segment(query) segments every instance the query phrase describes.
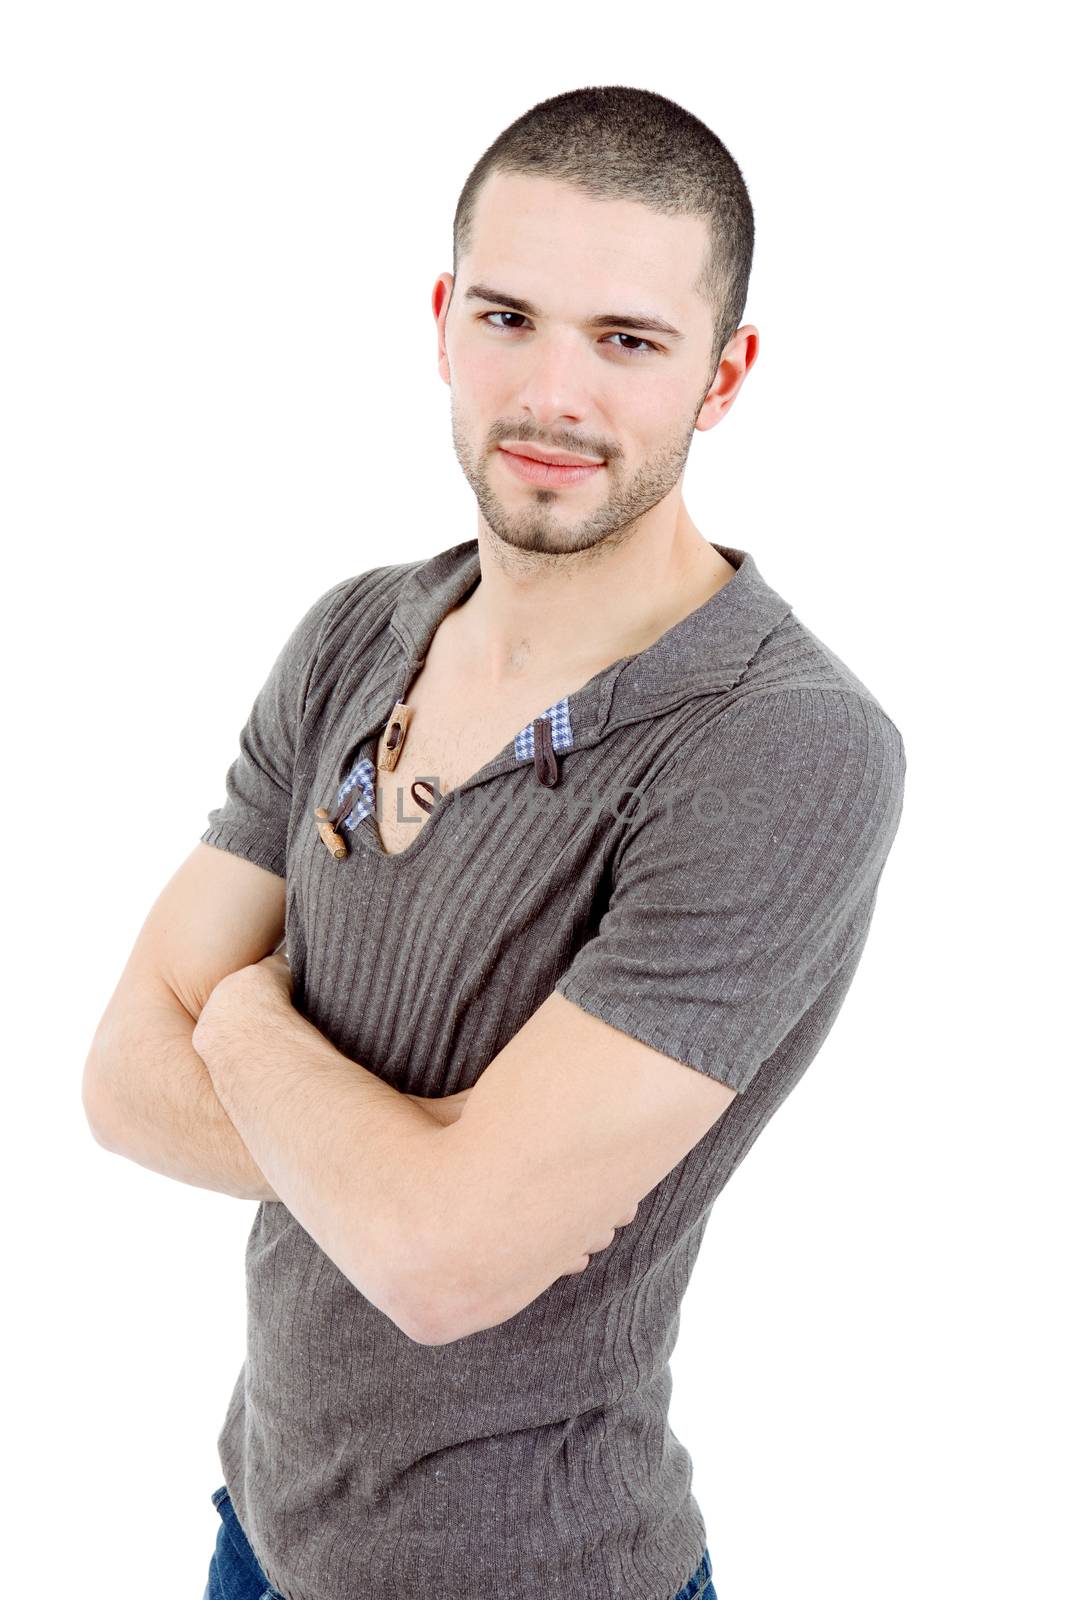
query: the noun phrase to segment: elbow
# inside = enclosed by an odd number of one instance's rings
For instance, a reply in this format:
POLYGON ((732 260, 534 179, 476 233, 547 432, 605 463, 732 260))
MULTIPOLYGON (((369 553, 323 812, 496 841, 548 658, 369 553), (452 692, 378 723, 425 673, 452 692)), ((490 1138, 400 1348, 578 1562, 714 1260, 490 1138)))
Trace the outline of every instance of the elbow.
POLYGON ((447 1345, 491 1325, 490 1320, 481 1318, 468 1299, 460 1296, 455 1278, 446 1270, 435 1270, 432 1266, 419 1272, 410 1267, 400 1285, 394 1281, 389 1313, 396 1326, 414 1343, 430 1346, 447 1345))
POLYGON ((114 1144, 109 1130, 110 1124, 106 1086, 96 1057, 91 1053, 84 1064, 81 1086, 81 1099, 83 1112, 91 1133, 97 1144, 106 1150, 114 1151, 114 1144))
POLYGON ((410 1231, 393 1254, 393 1261, 404 1263, 399 1277, 395 1269, 391 1275, 388 1314, 397 1327, 414 1343, 431 1346, 447 1345, 496 1325, 506 1317, 491 1313, 484 1272, 479 1270, 480 1252, 455 1227, 455 1212, 443 1207, 440 1217, 452 1220, 442 1228, 439 1219, 429 1221, 420 1239, 413 1239, 410 1231))
POLYGON ((116 1097, 114 1063, 120 1060, 121 1038, 117 1034, 113 1011, 110 1005, 97 1026, 89 1045, 83 1067, 81 1083, 81 1100, 84 1115, 96 1143, 108 1152, 117 1153, 116 1136, 116 1097))
POLYGON ((415 1317, 410 1319, 404 1331, 416 1343, 428 1345, 444 1345, 453 1343, 477 1333, 490 1330, 509 1320, 530 1304, 535 1296, 507 1301, 502 1297, 493 1305, 485 1297, 474 1303, 470 1298, 460 1303, 444 1294, 430 1301, 424 1300, 415 1317))
POLYGON ((479 1251, 451 1249, 434 1254, 434 1266, 408 1281, 407 1290, 397 1298, 403 1309, 398 1325, 413 1342, 433 1346, 446 1345, 500 1325, 525 1307, 535 1296, 493 1291, 494 1286, 487 1271, 478 1269, 479 1251))
POLYGON ((498 1319, 478 1314, 460 1315, 444 1301, 425 1302, 415 1315, 406 1317, 401 1329, 413 1343, 431 1346, 447 1345, 497 1325, 498 1319))
POLYGON ((430 1345, 448 1344, 505 1323, 525 1309, 562 1277, 579 1275, 588 1269, 599 1253, 608 1248, 618 1230, 635 1219, 636 1205, 630 1214, 576 1256, 569 1242, 561 1248, 566 1260, 547 1260, 540 1249, 525 1257, 493 1237, 483 1237, 478 1244, 460 1249, 453 1235, 451 1249, 436 1253, 437 1270, 424 1273, 412 1284, 406 1302, 409 1309, 403 1329, 414 1342, 430 1345), (493 1260, 498 1261, 500 1273, 492 1272, 493 1260))
POLYGON ((410 1322, 401 1329, 413 1343, 426 1346, 440 1346, 453 1343, 463 1335, 442 1324, 436 1325, 427 1320, 419 1323, 410 1322))
POLYGON ((544 1256, 546 1241, 529 1239, 527 1250, 517 1245, 519 1230, 505 1206, 487 1207, 479 1198, 485 1187, 471 1182, 470 1163, 458 1157, 453 1129, 434 1137, 433 1160, 421 1173, 420 1195, 425 1204, 413 1218, 410 1190, 406 1191, 404 1213, 392 1231, 389 1314, 396 1325, 416 1344, 444 1346, 498 1326, 522 1311, 561 1274, 544 1256))

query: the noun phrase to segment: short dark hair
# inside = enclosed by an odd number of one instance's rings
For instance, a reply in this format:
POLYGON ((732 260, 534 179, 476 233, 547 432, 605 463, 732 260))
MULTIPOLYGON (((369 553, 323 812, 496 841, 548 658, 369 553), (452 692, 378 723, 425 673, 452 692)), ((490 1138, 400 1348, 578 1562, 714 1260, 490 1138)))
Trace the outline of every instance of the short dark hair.
POLYGON ((713 376, 724 346, 740 324, 746 302, 754 242, 753 210, 742 172, 722 141, 699 119, 671 100, 651 90, 614 85, 579 88, 538 102, 501 132, 472 168, 459 197, 453 222, 453 276, 471 245, 475 203, 485 180, 493 173, 538 176, 564 182, 595 198, 636 200, 667 215, 689 214, 704 217, 710 238, 702 269, 694 288, 711 305, 716 333, 708 379, 713 376))

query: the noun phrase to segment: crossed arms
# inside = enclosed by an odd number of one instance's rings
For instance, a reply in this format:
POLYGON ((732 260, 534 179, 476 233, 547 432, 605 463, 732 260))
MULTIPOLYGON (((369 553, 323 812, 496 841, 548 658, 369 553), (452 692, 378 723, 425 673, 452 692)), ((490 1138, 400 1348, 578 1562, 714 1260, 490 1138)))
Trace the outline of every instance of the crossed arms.
POLYGON ((708 1131, 729 1105, 735 1090, 621 1032, 553 992, 453 1107, 401 1093, 340 1052, 290 1004, 287 971, 275 951, 284 931, 284 880, 238 857, 200 843, 152 908, 92 1043, 82 1084, 86 1114, 100 1144, 171 1176, 256 1199, 279 1199, 352 1283, 415 1342, 439 1345, 501 1323, 531 1303, 561 1275, 582 1270, 635 1215, 638 1204, 708 1131))

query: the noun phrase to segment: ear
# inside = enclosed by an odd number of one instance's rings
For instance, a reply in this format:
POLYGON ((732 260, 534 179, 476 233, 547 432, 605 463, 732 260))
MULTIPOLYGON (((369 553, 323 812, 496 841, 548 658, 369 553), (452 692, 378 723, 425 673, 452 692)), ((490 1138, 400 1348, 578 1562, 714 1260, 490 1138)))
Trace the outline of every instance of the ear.
POLYGON ((440 275, 435 281, 432 292, 432 308, 437 330, 438 345, 437 360, 439 373, 446 384, 450 384, 450 373, 446 345, 446 334, 445 325, 455 281, 452 274, 447 272, 440 275))
POLYGON ((755 325, 747 324, 738 328, 727 342, 721 354, 716 372, 694 425, 696 430, 705 431, 720 421, 732 404, 759 352, 759 335, 755 325))

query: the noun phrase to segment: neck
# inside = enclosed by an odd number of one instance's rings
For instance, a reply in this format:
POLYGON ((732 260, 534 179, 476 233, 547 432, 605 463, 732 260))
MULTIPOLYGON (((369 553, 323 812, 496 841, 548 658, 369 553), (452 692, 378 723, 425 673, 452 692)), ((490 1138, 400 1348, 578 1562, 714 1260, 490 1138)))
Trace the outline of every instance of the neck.
POLYGON ((663 530, 643 526, 621 543, 606 541, 588 550, 560 554, 522 551, 505 544, 479 519, 480 582, 455 614, 464 636, 464 650, 472 669, 489 689, 576 675, 586 679, 620 658, 642 651, 729 581, 735 570, 685 515, 663 530))

